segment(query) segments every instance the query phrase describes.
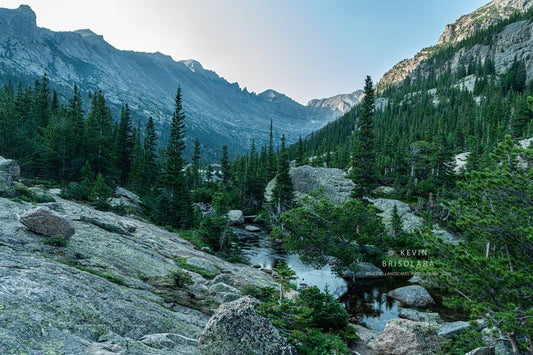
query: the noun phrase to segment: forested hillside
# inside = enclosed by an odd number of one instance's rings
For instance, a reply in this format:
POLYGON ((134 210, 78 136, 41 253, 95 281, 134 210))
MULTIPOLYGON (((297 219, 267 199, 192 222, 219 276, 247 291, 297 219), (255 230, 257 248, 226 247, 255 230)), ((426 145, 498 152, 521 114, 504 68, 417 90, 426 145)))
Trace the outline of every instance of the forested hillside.
MULTIPOLYGON (((455 44, 437 46, 432 49, 433 54, 401 84, 389 88, 377 95, 373 131, 375 138, 376 167, 380 183, 405 187, 407 193, 424 194, 445 185, 453 168, 452 163, 455 154, 468 152, 467 168, 481 168, 485 166, 490 153, 507 133, 516 139, 533 136, 532 113, 528 108, 527 96, 533 93, 532 78, 526 74, 532 63, 515 58, 510 66, 501 72, 497 71, 493 60, 479 56, 459 56, 459 61, 451 60, 458 58, 457 53, 465 53, 468 49, 488 44, 507 26, 521 21, 531 26, 532 11, 528 11, 478 33, 467 39, 455 44)), ((362 107, 358 106, 334 122, 290 148, 291 156, 301 163, 309 162, 318 166, 324 165, 346 169, 350 166, 353 144, 358 132, 362 107)))

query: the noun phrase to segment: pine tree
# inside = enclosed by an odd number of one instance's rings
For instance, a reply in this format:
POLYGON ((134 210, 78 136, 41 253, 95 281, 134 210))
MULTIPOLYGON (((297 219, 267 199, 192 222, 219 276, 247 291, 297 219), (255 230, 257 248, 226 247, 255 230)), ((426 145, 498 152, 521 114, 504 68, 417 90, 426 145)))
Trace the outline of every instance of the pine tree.
POLYGON ((116 142, 116 147, 117 167, 120 173, 119 182, 124 186, 128 183, 131 166, 133 146, 134 143, 133 138, 130 112, 128 104, 122 104, 120 120, 117 133, 116 142))
POLYGON ((402 220, 398 213, 397 205, 395 204, 394 204, 391 217, 391 223, 393 234, 395 237, 399 236, 403 234, 403 227, 402 220))
POLYGON ((132 163, 130 172, 129 177, 129 183, 132 188, 139 193, 146 194, 146 190, 145 186, 143 182, 143 177, 145 162, 145 154, 141 137, 140 131, 141 131, 139 122, 133 132, 133 142, 132 159, 132 163))
POLYGON ((273 139, 273 124, 271 119, 270 123, 269 134, 269 142, 267 154, 267 164, 266 169, 267 181, 269 181, 275 177, 276 173, 276 167, 274 150, 273 139))
MULTIPOLYGON (((223 184, 226 185, 230 179, 230 171, 228 153, 228 147, 229 146, 225 145, 222 148, 221 168, 223 184)), ((210 176, 207 176, 208 179, 210 179, 210 176)))
POLYGON ((274 210, 278 217, 283 212, 288 210, 293 206, 294 196, 294 190, 290 173, 290 168, 288 152, 286 145, 285 135, 283 133, 281 140, 281 149, 279 153, 278 170, 272 198, 274 210))
POLYGON ((145 190, 149 190, 156 180, 159 173, 159 169, 157 149, 157 134, 156 134, 154 122, 152 117, 149 117, 147 124, 145 128, 144 136, 143 157, 143 174, 142 183, 145 188, 145 190))
POLYGON ((84 155, 94 170, 96 174, 101 173, 105 176, 112 176, 115 172, 115 162, 113 140, 113 120, 109 109, 106 104, 105 98, 100 90, 92 95, 91 106, 85 125, 84 148, 84 155))
MULTIPOLYGON (((183 111, 181 87, 178 87, 175 102, 175 110, 172 119, 170 136, 166 151, 167 159, 164 174, 165 180, 164 189, 168 191, 168 197, 170 200, 168 205, 168 215, 171 219, 166 222, 178 228, 186 228, 192 224, 192 206, 190 200, 190 196, 183 172, 185 162, 182 156, 185 146, 184 138, 185 120, 185 115, 183 111)), ((166 206, 159 206, 159 208, 167 208, 166 206)))
POLYGON ((352 159, 352 178, 356 186, 352 194, 355 197, 361 198, 371 192, 371 190, 377 186, 377 181, 375 169, 375 147, 373 127, 374 105, 375 104, 373 83, 369 75, 365 81, 364 94, 361 117, 359 121, 359 129, 356 141, 354 145, 355 147, 352 159))
POLYGON ((194 189, 200 187, 201 183, 200 167, 201 151, 201 146, 200 142, 198 138, 196 138, 194 144, 193 154, 191 162, 191 172, 192 180, 191 187, 194 189))
POLYGON ((304 165, 304 160, 303 141, 301 136, 300 134, 299 139, 297 145, 296 162, 298 166, 304 165))

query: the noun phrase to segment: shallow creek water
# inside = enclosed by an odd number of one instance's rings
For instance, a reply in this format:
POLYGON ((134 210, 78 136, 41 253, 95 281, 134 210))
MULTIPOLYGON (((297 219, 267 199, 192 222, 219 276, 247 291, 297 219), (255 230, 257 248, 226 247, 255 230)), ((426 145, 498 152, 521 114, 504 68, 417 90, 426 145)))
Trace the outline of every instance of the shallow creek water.
MULTIPOLYGON (((295 271, 297 278, 295 282, 299 288, 302 283, 309 286, 316 286, 323 291, 327 285, 329 291, 345 305, 350 314, 366 327, 378 331, 383 331, 388 320, 398 317, 401 307, 401 303, 386 296, 387 292, 399 287, 411 285, 406 278, 389 276, 382 279, 349 283, 332 272, 331 267, 327 265, 321 269, 316 269, 311 266, 304 264, 296 254, 287 254, 277 250, 264 232, 251 233, 236 227, 235 231, 240 237, 239 244, 242 250, 242 256, 251 265, 260 266, 271 270, 281 260, 295 271)), ((462 318, 442 306, 438 295, 432 294, 438 304, 426 311, 438 312, 445 321, 457 320, 462 318)))

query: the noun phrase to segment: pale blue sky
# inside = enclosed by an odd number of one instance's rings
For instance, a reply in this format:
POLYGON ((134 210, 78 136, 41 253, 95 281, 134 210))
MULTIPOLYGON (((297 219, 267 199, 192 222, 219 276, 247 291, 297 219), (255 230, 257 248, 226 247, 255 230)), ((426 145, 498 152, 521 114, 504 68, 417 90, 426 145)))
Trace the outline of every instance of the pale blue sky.
POLYGON ((260 92, 270 88, 282 92, 304 104, 311 99, 351 92, 362 87, 366 74, 371 75, 375 82, 398 61, 414 55, 419 50, 435 43, 447 23, 453 23, 457 18, 487 4, 488 0, 243 0, 101 0, 82 1, 62 0, 0 0, 0 7, 14 8, 23 3, 30 5, 36 13, 38 25, 54 30, 72 30, 88 27, 119 49, 154 52, 158 51, 171 55, 175 60, 195 59, 231 82, 237 82, 250 91, 260 92))

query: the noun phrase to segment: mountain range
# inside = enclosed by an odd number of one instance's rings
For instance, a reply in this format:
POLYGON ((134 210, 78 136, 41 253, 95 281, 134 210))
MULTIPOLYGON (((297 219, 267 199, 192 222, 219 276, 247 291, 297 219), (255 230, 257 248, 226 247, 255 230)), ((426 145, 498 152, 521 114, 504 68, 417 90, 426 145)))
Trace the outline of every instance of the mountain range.
POLYGON ((118 50, 104 40, 103 36, 86 29, 69 32, 56 32, 37 26, 35 12, 28 6, 22 5, 17 9, 0 9, 0 80, 5 83, 10 79, 16 82, 22 79, 31 84, 37 78, 47 75, 53 88, 66 98, 70 97, 73 85, 77 83, 88 103, 87 94, 99 90, 103 91, 110 106, 116 117, 122 102, 128 102, 135 121, 145 122, 149 116, 153 116, 163 143, 167 137, 174 104, 174 97, 178 85, 182 86, 184 106, 187 116, 187 141, 192 142, 191 138, 199 138, 203 146, 204 157, 212 160, 218 157, 224 144, 228 144, 230 154, 242 153, 250 147, 252 140, 262 145, 267 140, 270 122, 272 119, 276 139, 284 132, 289 143, 320 128, 353 107, 361 99, 361 91, 328 99, 314 100, 305 106, 272 89, 256 95, 243 89, 236 83, 230 83, 213 71, 205 69, 195 60, 176 61, 161 53, 147 53, 118 50))

